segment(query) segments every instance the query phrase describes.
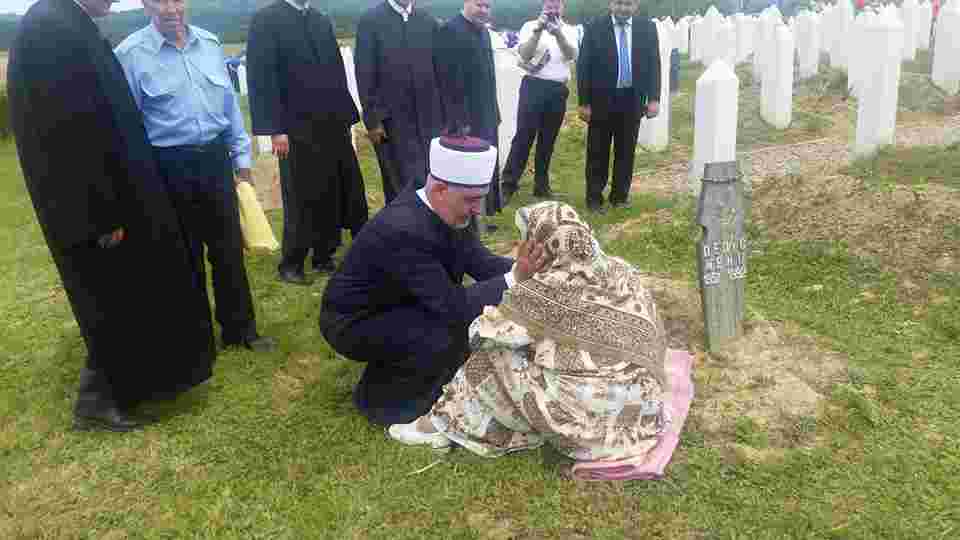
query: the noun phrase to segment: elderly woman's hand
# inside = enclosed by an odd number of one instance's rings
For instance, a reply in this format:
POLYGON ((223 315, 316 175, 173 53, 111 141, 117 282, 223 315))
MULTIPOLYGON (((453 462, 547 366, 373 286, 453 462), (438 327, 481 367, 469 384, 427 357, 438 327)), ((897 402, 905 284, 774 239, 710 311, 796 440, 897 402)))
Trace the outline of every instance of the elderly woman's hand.
POLYGON ((518 252, 515 265, 513 270, 514 276, 517 282, 522 282, 546 268, 550 261, 550 257, 542 244, 531 239, 519 244, 518 252))

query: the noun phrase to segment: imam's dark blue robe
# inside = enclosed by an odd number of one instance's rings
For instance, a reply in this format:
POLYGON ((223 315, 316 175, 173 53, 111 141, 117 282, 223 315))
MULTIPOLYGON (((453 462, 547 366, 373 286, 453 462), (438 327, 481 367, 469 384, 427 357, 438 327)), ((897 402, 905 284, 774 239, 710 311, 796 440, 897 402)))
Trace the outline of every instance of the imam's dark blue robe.
POLYGON ((334 349, 348 358, 368 364, 354 394, 355 405, 373 422, 387 424, 409 422, 427 412, 467 355, 467 326, 488 306, 498 305, 507 286, 503 275, 510 271, 513 260, 492 254, 470 231, 453 229, 442 221, 417 195, 414 189, 408 188, 364 227, 348 253, 340 269, 331 279, 324 294, 320 324, 324 336, 334 349), (477 282, 466 287, 461 284, 466 274, 477 282))

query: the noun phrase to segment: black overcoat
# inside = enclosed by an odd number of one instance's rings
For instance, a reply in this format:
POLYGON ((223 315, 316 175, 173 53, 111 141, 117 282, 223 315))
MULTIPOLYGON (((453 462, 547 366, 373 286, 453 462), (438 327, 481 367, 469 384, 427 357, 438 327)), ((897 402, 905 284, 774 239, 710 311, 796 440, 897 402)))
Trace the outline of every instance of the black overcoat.
POLYGON ((39 0, 22 19, 11 50, 8 83, 12 124, 24 178, 45 238, 59 272, 88 349, 90 367, 102 371, 122 402, 146 399, 156 392, 166 393, 186 389, 210 377, 215 352, 209 307, 167 190, 158 173, 140 115, 112 49, 90 17, 73 0, 39 0), (123 227, 127 237, 115 248, 97 248, 97 238, 123 227))

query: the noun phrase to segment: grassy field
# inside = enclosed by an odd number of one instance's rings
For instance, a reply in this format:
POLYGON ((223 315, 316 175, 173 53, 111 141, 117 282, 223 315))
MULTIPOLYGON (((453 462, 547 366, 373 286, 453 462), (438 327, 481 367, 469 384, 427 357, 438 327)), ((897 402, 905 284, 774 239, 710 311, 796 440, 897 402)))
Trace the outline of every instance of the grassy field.
MULTIPOLYGON (((741 399, 742 408, 721 409, 719 430, 706 421, 713 403, 735 369, 728 359, 697 353, 697 399, 666 481, 584 485, 566 477, 566 461, 546 449, 489 461, 458 451, 443 456, 394 444, 354 412, 348 397, 362 367, 336 355, 318 334, 316 321, 324 280, 307 291, 275 282, 275 255, 247 259, 262 332, 279 339, 279 351, 265 356, 236 351, 220 354, 214 380, 171 403, 145 408, 163 421, 142 432, 124 435, 73 433, 70 412, 84 348, 26 195, 12 143, 0 144, 0 369, 0 539, 477 539, 951 539, 960 534, 960 321, 960 274, 956 265, 960 236, 955 218, 927 221, 935 204, 959 203, 960 147, 888 151, 843 171, 851 193, 833 195, 838 178, 790 177, 754 190, 747 325, 770 324, 803 338, 810 352, 839 359, 842 369, 814 386, 824 398, 813 415, 773 415, 767 423, 750 414, 770 405, 741 399), (865 229, 869 239, 882 243, 896 231, 920 231, 938 241, 928 258, 903 256, 894 245, 879 256, 858 250, 863 240, 849 235, 856 216, 890 209, 889 228, 865 229), (815 218, 838 202, 863 201, 849 218, 815 218), (927 190, 910 206, 918 184, 927 190)), ((635 192, 631 208, 589 217, 611 252, 630 260, 654 276, 689 288, 695 282, 693 204, 685 196, 658 197, 635 192)), ((776 132, 759 123, 750 97, 741 106, 741 149, 812 138, 848 129, 851 118, 824 103, 843 104, 828 75, 800 89, 797 130, 776 132)), ((584 127, 570 117, 558 143, 551 177, 559 198, 583 209, 584 127)), ((669 153, 638 155, 637 171, 655 171, 690 154, 692 85, 701 68, 685 65, 669 153)), ((502 229, 487 240, 498 249, 509 248, 513 208, 531 201, 529 175, 510 210, 495 219, 502 229)), ((368 144, 359 152, 374 211, 379 203, 379 174, 368 144)), ((778 371, 769 370, 735 393, 777 384, 778 371)), ((667 314, 696 306, 663 306, 667 314)), ((276 233, 280 231, 280 213, 271 213, 276 233)))

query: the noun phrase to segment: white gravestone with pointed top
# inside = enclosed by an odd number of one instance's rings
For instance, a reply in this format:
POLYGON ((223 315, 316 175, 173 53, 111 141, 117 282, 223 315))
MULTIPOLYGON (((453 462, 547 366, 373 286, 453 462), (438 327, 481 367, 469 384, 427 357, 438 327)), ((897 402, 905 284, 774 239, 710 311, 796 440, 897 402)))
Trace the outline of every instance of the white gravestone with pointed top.
POLYGON ((689 40, 690 26, 688 18, 685 18, 680 20, 677 25, 676 32, 677 39, 676 44, 680 54, 689 55, 689 40))
POLYGON ((705 163, 734 161, 736 157, 739 81, 731 65, 722 60, 718 60, 706 70, 696 82, 694 117, 694 149, 688 177, 689 190, 698 196, 705 163))
POLYGON ((658 115, 653 118, 645 118, 640 125, 638 145, 649 151, 662 151, 666 149, 669 143, 670 109, 670 59, 672 47, 671 31, 668 25, 662 22, 656 21, 660 51, 661 75, 661 89, 658 115))
POLYGON ((798 58, 799 72, 801 79, 806 79, 814 76, 818 73, 820 54, 820 36, 818 24, 815 15, 809 12, 803 12, 798 19, 798 32, 796 38, 797 54, 798 58))
POLYGON ((933 56, 932 77, 933 82, 949 95, 956 95, 960 89, 960 1, 953 0, 941 9, 937 19, 935 35, 935 48, 933 56))
POLYGON ((501 169, 505 165, 512 145, 513 138, 516 133, 519 101, 519 92, 524 72, 518 66, 518 56, 514 50, 506 49, 499 49, 494 51, 496 75, 497 100, 500 111, 501 122, 498 128, 498 158, 501 169))
POLYGON ((893 144, 895 137, 896 119, 904 28, 902 23, 891 11, 867 18, 864 35, 865 43, 877 58, 866 66, 866 72, 862 73, 863 91, 858 100, 858 111, 854 155, 859 156, 866 156, 876 152, 879 147, 893 144))
POLYGON ((767 100, 762 106, 761 111, 766 122, 778 129, 784 129, 788 128, 792 119, 793 75, 794 41, 792 34, 786 25, 780 25, 775 29, 774 52, 769 70, 770 76, 764 79, 764 84, 770 83, 771 88, 763 94, 767 100))
POLYGON ((918 23, 916 28, 917 32, 917 46, 919 50, 926 51, 930 49, 930 35, 932 27, 932 5, 928 2, 924 1, 919 4, 918 11, 918 23))
POLYGON ((698 19, 693 19, 690 24, 689 45, 689 57, 692 62, 701 62, 701 51, 699 45, 700 35, 702 23, 702 20, 698 19))
POLYGON ((831 44, 830 61, 832 66, 845 71, 849 68, 848 52, 852 42, 850 39, 849 31, 854 19, 854 12, 852 4, 849 0, 839 0, 839 6, 833 15, 834 19, 834 38, 831 44))
POLYGON ((736 62, 739 64, 745 62, 753 52, 753 18, 738 13, 734 18, 736 29, 736 62))
MULTIPOLYGON (((362 108, 359 96, 355 72, 353 50, 349 47, 341 47, 340 50, 344 64, 346 75, 348 89, 354 101, 358 111, 362 112, 362 108)), ((359 124, 353 126, 350 130, 352 144, 355 152, 357 149, 357 145, 359 124)))
POLYGON ((901 8, 901 17, 904 28, 904 34, 902 56, 902 60, 912 61, 916 59, 917 43, 917 28, 920 16, 919 7, 917 0, 903 0, 901 8))

